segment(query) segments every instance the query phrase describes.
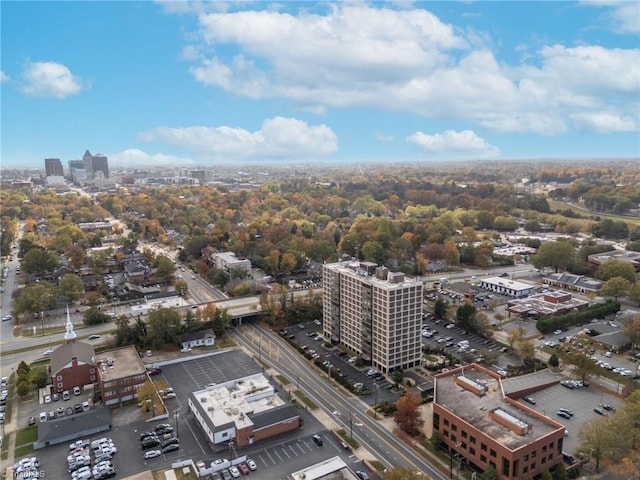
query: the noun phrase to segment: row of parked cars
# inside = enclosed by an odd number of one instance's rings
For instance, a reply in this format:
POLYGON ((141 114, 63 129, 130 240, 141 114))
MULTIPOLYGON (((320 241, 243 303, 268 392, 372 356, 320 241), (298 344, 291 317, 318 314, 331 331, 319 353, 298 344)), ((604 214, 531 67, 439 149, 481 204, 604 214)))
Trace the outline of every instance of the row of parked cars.
POLYGON ((111 458, 117 453, 117 449, 112 439, 104 437, 90 442, 86 440, 79 440, 75 441, 69 445, 69 455, 67 456, 68 470, 71 476, 72 480, 103 480, 114 477, 117 474, 111 458))
POLYGON ((18 461, 14 463, 14 478, 19 479, 25 479, 42 478, 47 474, 41 468, 39 458, 34 456, 23 458, 18 461))
POLYGON ((144 454, 144 459, 150 459, 158 457, 163 454, 178 450, 180 448, 179 443, 179 439, 173 435, 174 428, 169 424, 159 424, 155 426, 153 431, 148 432, 144 432, 140 435, 141 449, 146 450, 144 454))
MULTIPOLYGON (((257 470, 257 465, 252 459, 247 458, 242 462, 233 463, 226 459, 216 459, 211 463, 210 468, 213 472, 211 476, 211 480, 229 480, 233 478, 238 478, 242 475, 249 475, 251 471, 257 470)), ((200 462, 203 467, 205 462, 200 462)))

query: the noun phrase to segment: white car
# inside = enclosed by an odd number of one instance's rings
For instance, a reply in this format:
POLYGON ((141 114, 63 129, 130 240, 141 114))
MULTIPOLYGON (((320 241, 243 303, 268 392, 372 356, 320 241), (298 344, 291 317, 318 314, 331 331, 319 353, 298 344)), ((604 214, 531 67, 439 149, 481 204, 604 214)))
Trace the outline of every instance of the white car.
POLYGON ((500 376, 504 377, 508 376, 508 373, 506 371, 502 370, 498 370, 497 372, 500 376))
POLYGON ((235 466, 231 466, 229 469, 229 472, 233 478, 238 478, 240 477, 240 473, 239 469, 235 466))
POLYGON ((44 352, 43 353, 44 356, 50 356, 53 352, 53 350, 51 349, 49 349, 44 352))
POLYGON ((146 452, 145 451, 144 458, 147 459, 152 459, 157 457, 161 455, 161 450, 150 450, 146 452))
POLYGON ((191 347, 186 347, 179 350, 183 353, 188 353, 192 351, 191 347))
POLYGON ((253 459, 248 458, 246 461, 246 463, 250 470, 253 471, 257 470, 257 466, 253 459))

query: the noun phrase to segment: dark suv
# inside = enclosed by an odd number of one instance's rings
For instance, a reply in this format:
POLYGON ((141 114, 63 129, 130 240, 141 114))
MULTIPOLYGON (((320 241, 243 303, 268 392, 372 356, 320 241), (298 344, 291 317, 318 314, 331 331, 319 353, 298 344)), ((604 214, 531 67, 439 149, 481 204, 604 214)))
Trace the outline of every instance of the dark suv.
POLYGON ((323 444, 322 438, 319 435, 315 434, 312 437, 312 438, 314 442, 317 446, 322 446, 323 444))

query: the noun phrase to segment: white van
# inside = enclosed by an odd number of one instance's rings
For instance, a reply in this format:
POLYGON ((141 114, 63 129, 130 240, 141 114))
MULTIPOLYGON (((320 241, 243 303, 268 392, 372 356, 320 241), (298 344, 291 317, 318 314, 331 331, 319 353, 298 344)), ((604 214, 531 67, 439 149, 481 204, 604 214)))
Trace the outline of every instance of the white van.
POLYGON ((78 396, 81 395, 81 391, 80 387, 77 386, 73 388, 73 391, 74 395, 78 396))
POLYGON ((42 424, 43 423, 47 421, 47 413, 45 412, 40 412, 39 416, 39 420, 42 424))

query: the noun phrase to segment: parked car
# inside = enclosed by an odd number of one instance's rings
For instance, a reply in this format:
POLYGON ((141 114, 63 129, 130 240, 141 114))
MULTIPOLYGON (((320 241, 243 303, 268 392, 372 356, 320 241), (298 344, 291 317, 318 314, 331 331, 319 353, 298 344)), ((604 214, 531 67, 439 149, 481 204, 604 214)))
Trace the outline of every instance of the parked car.
POLYGON ((605 416, 606 416, 606 414, 605 410, 599 407, 595 407, 597 408, 594 408, 594 412, 600 415, 605 416))
POLYGON ((257 470, 258 468, 258 467, 254 461, 250 458, 247 458, 247 467, 253 472, 257 470))
POLYGON ((177 443, 173 444, 171 444, 167 445, 162 448, 162 453, 167 453, 178 450, 179 448, 179 444, 177 443))
POLYGON ((524 397, 524 401, 531 404, 536 404, 536 400, 532 397, 530 396, 526 396, 528 397, 524 397))
POLYGON ((322 446, 323 444, 322 438, 319 435, 315 434, 312 437, 312 439, 317 446, 322 446))
POLYGON ((563 411, 560 410, 556 412, 557 415, 566 419, 570 419, 572 417, 569 414, 563 411))
POLYGON ((152 459, 157 457, 161 455, 162 454, 161 450, 157 449, 153 449, 155 450, 150 450, 146 452, 145 451, 144 458, 147 459, 152 459))
POLYGON ((233 478, 239 478, 241 474, 240 473, 239 469, 235 466, 231 466, 229 469, 229 472, 233 478))

